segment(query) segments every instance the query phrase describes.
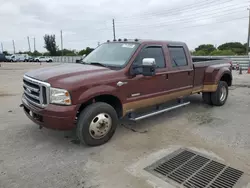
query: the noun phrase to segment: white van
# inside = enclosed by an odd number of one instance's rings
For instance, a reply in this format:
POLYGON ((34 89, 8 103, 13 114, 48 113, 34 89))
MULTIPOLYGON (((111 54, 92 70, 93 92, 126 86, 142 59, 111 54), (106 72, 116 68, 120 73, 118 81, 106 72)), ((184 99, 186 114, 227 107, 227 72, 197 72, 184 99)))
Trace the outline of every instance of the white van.
POLYGON ((27 54, 13 54, 11 57, 11 61, 14 62, 28 62, 29 58, 29 55, 27 54))

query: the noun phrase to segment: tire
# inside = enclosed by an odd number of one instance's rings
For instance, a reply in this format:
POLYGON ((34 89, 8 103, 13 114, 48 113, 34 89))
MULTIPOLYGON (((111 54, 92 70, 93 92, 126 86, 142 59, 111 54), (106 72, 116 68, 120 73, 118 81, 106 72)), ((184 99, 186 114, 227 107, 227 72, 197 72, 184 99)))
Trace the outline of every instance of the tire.
POLYGON ((202 98, 205 104, 212 105, 211 94, 210 92, 203 92, 202 94, 202 98))
POLYGON ((92 104, 88 106, 80 113, 77 124, 77 128, 76 130, 77 136, 81 142, 89 146, 98 146, 104 144, 109 141, 114 134, 117 127, 118 119, 117 114, 114 108, 108 104, 106 103, 101 102, 97 102, 92 104), (94 125, 101 126, 101 128, 96 128, 96 126, 94 125), (101 122, 104 121, 105 123, 101 122))
POLYGON ((36 60, 36 62, 39 62, 39 60, 36 60))
POLYGON ((224 105, 228 97, 228 86, 226 82, 224 81, 219 81, 219 83, 216 91, 212 93, 211 92, 211 96, 212 104, 216 106, 220 106, 224 105))

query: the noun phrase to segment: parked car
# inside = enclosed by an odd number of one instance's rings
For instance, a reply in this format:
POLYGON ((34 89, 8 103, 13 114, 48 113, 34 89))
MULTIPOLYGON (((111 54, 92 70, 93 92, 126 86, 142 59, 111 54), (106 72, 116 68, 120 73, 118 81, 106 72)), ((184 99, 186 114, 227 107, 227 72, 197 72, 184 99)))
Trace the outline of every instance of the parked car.
POLYGON ((6 62, 7 60, 5 54, 1 53, 0 54, 0 62, 6 62))
POLYGON ((76 63, 81 63, 86 56, 86 54, 84 54, 81 58, 76 60, 76 63))
POLYGON ((30 56, 29 55, 28 62, 35 62, 35 58, 30 56))
POLYGON ((118 124, 118 120, 126 118, 130 120, 137 121, 157 114, 188 105, 190 103, 186 97, 193 94, 202 93, 202 98, 206 104, 217 106, 221 106, 225 104, 227 100, 229 90, 228 89, 232 84, 232 75, 230 67, 230 60, 222 59, 205 58, 201 60, 192 57, 186 44, 182 42, 143 40, 123 40, 125 41, 109 42, 103 44, 98 47, 87 56, 81 64, 70 64, 55 66, 40 70, 34 70, 26 73, 23 78, 24 93, 22 99, 23 108, 26 115, 34 122, 43 127, 60 130, 65 130, 76 129, 77 136, 81 142, 91 146, 97 146, 105 143, 113 136, 118 124))
POLYGON ((29 57, 29 55, 27 54, 14 54, 10 57, 10 61, 13 62, 27 62, 29 57))
POLYGON ((13 55, 8 55, 4 56, 6 57, 6 62, 11 62, 11 56, 13 55))
POLYGON ((33 59, 37 62, 53 62, 53 59, 49 57, 43 56, 41 56, 33 59))

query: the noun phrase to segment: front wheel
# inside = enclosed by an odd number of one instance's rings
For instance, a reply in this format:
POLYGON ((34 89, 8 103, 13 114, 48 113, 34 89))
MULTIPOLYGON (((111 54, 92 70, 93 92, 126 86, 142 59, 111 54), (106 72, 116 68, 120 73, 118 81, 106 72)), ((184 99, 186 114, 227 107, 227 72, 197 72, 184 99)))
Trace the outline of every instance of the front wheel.
POLYGON ((217 106, 221 106, 224 105, 228 97, 228 84, 224 81, 220 81, 218 85, 217 90, 215 92, 211 93, 211 98, 213 105, 217 106))
POLYGON ((91 146, 98 146, 103 144, 109 141, 113 135, 116 129, 118 121, 117 113, 113 107, 106 103, 101 102, 97 102, 86 107, 80 114, 77 124, 77 135, 80 141, 85 144, 91 146))

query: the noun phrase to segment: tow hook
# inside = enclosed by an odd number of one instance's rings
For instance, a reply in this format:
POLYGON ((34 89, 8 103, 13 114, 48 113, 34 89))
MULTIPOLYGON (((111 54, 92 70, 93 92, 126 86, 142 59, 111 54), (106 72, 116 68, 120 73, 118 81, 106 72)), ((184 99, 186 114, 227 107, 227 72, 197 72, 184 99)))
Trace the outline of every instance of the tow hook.
POLYGON ((20 104, 19 107, 24 107, 24 105, 22 104, 20 104))

